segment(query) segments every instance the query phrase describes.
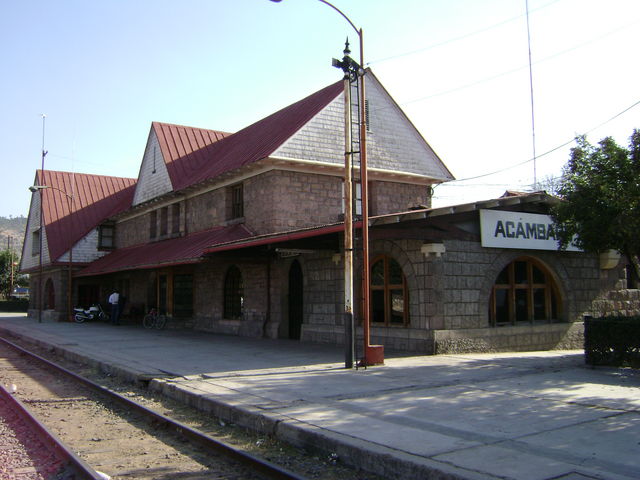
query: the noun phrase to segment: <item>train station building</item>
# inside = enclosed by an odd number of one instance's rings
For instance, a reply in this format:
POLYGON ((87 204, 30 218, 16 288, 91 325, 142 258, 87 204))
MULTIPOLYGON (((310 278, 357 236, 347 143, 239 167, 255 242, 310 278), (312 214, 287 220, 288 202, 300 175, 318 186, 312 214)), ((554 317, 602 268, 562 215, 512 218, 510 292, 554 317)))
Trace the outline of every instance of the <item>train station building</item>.
MULTIPOLYGON (((49 320, 68 320, 71 305, 103 304, 114 287, 121 292, 125 316, 134 321, 154 306, 167 315, 171 327, 242 336, 297 339, 309 342, 340 344, 344 342, 344 113, 343 82, 337 82, 235 133, 153 122, 137 179, 37 170, 20 268, 31 275, 30 315, 49 320)), ((620 255, 558 250, 548 209, 559 200, 542 192, 507 192, 500 198, 432 209, 433 187, 455 178, 369 69, 367 70, 367 120, 370 283, 364 286, 356 273, 355 292, 370 289, 371 341, 388 349, 427 354, 454 352, 534 350, 581 346, 584 315, 640 314, 640 291, 620 255)), ((360 294, 355 296, 356 335, 362 335, 360 294)), ((353 203, 357 219, 360 201, 353 203)))

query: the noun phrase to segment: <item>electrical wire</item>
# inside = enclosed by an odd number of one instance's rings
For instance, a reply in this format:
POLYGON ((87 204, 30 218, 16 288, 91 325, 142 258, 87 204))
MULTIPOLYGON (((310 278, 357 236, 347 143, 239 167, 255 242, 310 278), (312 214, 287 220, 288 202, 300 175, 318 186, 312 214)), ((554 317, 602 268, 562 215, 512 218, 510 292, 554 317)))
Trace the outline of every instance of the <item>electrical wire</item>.
MULTIPOLYGON (((401 105, 406 105, 423 101, 452 93, 482 84, 517 72, 529 68, 529 63, 509 70, 504 71, 494 75, 480 79, 471 83, 465 84, 446 90, 441 91, 430 95, 409 100, 402 102, 401 105)), ((533 62, 532 65, 536 65, 553 59, 579 49, 634 26, 640 23, 639 19, 631 23, 607 32, 602 35, 589 40, 533 62)))
MULTIPOLYGON (((524 15, 521 14, 480 29, 436 43, 414 50, 374 60, 366 63, 367 66, 420 53, 439 47, 475 36, 485 32, 492 30, 519 19, 524 15)), ((560 1, 561 0, 554 0, 548 3, 530 11, 533 12, 541 10, 551 5, 560 1)))
MULTIPOLYGON (((607 120, 593 127, 582 134, 576 136, 570 140, 547 151, 541 154, 537 155, 538 159, 554 152, 574 142, 576 138, 588 134, 619 117, 640 104, 640 99, 620 112, 616 114, 607 120)), ((535 160, 535 158, 531 158, 526 160, 492 172, 462 179, 457 179, 445 183, 448 185, 454 182, 460 182, 482 178, 504 172, 531 162, 535 160)))

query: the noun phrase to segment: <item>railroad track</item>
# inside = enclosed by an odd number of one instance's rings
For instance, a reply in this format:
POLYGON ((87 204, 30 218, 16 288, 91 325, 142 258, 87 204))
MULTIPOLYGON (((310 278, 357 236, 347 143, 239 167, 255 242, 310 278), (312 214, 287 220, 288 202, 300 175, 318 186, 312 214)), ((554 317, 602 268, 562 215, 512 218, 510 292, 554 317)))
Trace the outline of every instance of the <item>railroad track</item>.
MULTIPOLYGON (((13 396, 20 398, 30 413, 46 426, 42 428, 53 433, 50 438, 59 437, 67 446, 68 455, 62 455, 62 463, 74 457, 75 478, 101 478, 96 471, 103 472, 113 479, 223 479, 227 480, 280 479, 301 480, 305 478, 286 469, 238 449, 98 384, 0 337, 0 383, 11 382, 18 387, 13 396)), ((54 450, 65 450, 54 445, 54 440, 46 440, 54 450)))
POLYGON ((63 443, 29 412, 27 408, 4 387, 0 384, 0 436, 1 440, 0 457, 0 478, 7 479, 19 478, 36 480, 54 478, 96 479, 100 478, 95 471, 70 450, 63 443))

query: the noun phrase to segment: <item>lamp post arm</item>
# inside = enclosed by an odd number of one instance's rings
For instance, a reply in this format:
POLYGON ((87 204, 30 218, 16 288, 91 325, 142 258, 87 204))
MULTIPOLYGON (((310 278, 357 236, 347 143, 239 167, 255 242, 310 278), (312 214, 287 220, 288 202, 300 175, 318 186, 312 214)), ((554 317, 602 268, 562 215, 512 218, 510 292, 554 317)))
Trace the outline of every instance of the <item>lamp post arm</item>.
POLYGON ((322 3, 323 3, 327 5, 339 13, 350 25, 356 32, 360 37, 362 33, 362 30, 357 28, 354 24, 348 17, 348 16, 335 6, 329 2, 325 0, 318 0, 322 3))

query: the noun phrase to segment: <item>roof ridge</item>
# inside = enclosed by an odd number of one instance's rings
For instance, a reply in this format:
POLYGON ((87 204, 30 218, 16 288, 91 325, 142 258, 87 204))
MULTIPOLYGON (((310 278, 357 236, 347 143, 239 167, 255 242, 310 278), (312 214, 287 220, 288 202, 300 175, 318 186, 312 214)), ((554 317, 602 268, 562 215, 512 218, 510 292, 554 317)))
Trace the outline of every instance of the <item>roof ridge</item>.
POLYGON ((227 136, 235 134, 232 132, 214 129, 201 127, 196 127, 187 125, 156 121, 152 121, 152 127, 155 125, 162 125, 170 127, 176 127, 195 130, 200 130, 218 133, 223 134, 227 136))
POLYGON ((270 155, 297 132, 311 119, 343 92, 343 81, 340 80, 278 110, 232 134, 227 136, 208 146, 208 162, 196 169, 191 169, 187 165, 190 160, 189 155, 176 159, 168 166, 169 174, 172 180, 174 191, 181 190, 255 162, 270 155))
POLYGON ((125 177, 109 175, 95 174, 91 173, 75 172, 56 170, 47 169, 41 170, 43 169, 36 169, 37 174, 44 172, 51 174, 59 174, 73 176, 96 177, 113 179, 117 179, 137 181, 137 179, 133 177, 125 177))

